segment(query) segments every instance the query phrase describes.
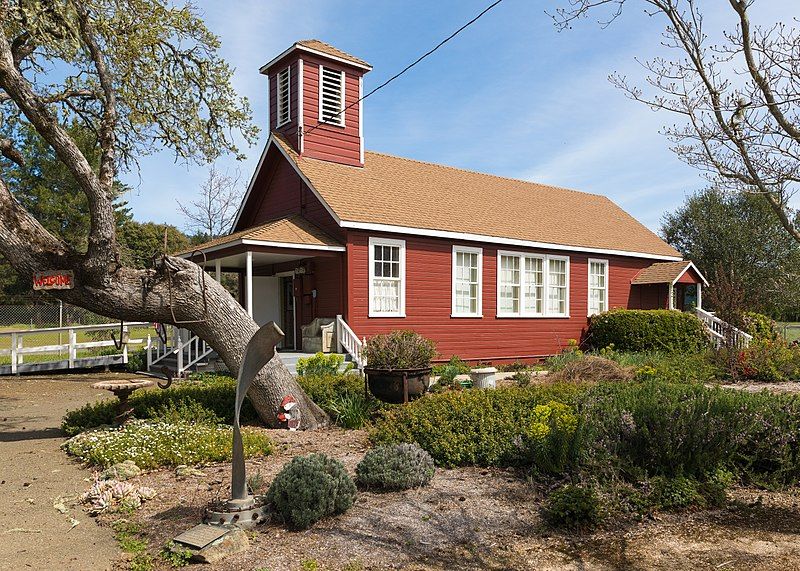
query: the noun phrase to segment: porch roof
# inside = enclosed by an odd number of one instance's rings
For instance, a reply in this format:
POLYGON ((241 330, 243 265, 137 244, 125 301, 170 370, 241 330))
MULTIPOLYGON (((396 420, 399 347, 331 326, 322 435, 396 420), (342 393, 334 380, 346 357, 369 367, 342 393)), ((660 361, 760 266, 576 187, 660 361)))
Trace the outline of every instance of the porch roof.
POLYGON ((663 283, 674 284, 691 268, 703 285, 708 285, 707 281, 691 261, 680 261, 678 262, 670 262, 656 263, 643 269, 635 276, 631 282, 634 285, 661 284, 663 283))
POLYGON ((331 237, 313 224, 299 215, 292 215, 284 217, 277 218, 254 227, 209 241, 178 253, 181 257, 190 257, 193 252, 200 251, 207 254, 211 252, 239 245, 252 246, 287 248, 303 250, 345 251, 345 246, 331 237))

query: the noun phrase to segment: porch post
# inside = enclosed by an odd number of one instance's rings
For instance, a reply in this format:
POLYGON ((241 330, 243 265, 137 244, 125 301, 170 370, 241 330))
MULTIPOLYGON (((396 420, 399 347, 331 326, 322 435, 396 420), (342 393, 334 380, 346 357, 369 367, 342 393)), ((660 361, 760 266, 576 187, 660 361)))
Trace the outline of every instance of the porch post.
POLYGON ((702 309, 702 284, 698 282, 696 286, 697 290, 697 300, 696 305, 697 309, 702 309))
POLYGON ((674 284, 670 283, 668 287, 668 309, 673 310, 674 308, 674 284))
POLYGON ((221 259, 217 259, 215 262, 215 279, 218 283, 221 282, 221 259))
POLYGON ((248 313, 251 318, 253 317, 253 276, 252 255, 252 251, 248 250, 246 253, 246 267, 245 290, 245 306, 248 313))

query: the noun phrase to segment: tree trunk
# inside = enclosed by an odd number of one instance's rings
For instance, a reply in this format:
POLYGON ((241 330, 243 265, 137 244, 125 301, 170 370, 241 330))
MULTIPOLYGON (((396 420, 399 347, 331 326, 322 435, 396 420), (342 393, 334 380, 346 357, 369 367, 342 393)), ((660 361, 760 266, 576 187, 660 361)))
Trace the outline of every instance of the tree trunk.
MULTIPOLYGON (((130 321, 148 321, 173 324, 177 321, 194 321, 183 326, 198 335, 213 347, 233 374, 237 373, 246 345, 258 328, 255 322, 225 288, 205 273, 197 264, 181 258, 165 257, 158 260, 154 269, 142 270, 120 267, 101 270, 70 250, 61 242, 53 237, 14 200, 0 180, 0 252, 24 279, 32 282, 34 271, 72 269, 75 273, 75 289, 50 292, 57 298, 108 317, 130 321), (174 309, 174 319, 170 307, 174 309)), ((258 375, 251 386, 249 395, 261 419, 267 426, 276 426, 280 403, 287 394, 293 395, 299 403, 302 429, 312 429, 328 425, 329 419, 325 412, 310 400, 276 354, 258 375)))

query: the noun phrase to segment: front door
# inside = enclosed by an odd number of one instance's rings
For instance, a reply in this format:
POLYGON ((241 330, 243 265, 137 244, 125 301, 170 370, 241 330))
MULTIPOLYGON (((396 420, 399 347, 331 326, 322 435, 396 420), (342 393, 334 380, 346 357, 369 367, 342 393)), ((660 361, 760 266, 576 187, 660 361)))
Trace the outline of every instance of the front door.
POLYGON ((281 326, 285 335, 283 345, 283 349, 295 349, 295 303, 293 277, 281 277, 281 284, 282 322, 281 326))

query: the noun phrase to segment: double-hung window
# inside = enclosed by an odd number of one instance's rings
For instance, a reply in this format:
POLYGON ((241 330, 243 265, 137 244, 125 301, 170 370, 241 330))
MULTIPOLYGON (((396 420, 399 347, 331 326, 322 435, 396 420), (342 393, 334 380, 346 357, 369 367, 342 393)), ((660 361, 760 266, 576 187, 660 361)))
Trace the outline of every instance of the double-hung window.
POLYGON ((329 68, 324 66, 320 66, 320 97, 319 108, 321 122, 339 126, 344 126, 345 79, 345 72, 329 68))
POLYGON ((498 272, 497 315, 501 317, 567 317, 569 313, 569 257, 549 256, 499 251, 498 256, 498 272))
POLYGON ((588 259, 588 316, 604 312, 608 310, 608 260, 588 259))
POLYGON ((369 238, 369 317, 405 317, 405 241, 379 238, 369 238))
POLYGON ((277 74, 277 122, 276 126, 279 127, 290 122, 291 114, 291 78, 290 67, 288 67, 277 74))
POLYGON ((482 317, 482 249, 453 246, 452 275, 452 316, 457 317, 482 317))

